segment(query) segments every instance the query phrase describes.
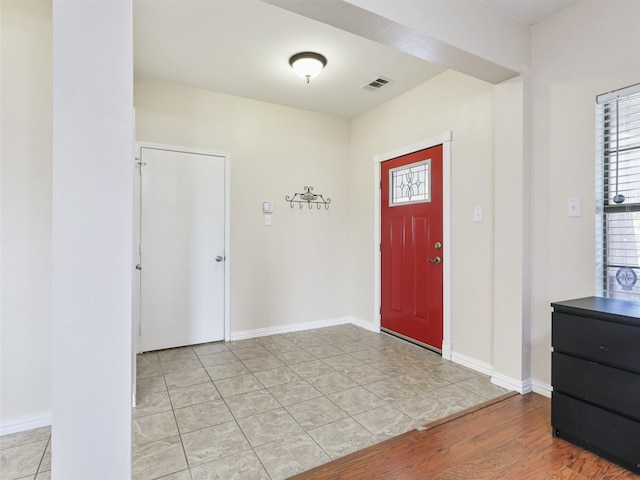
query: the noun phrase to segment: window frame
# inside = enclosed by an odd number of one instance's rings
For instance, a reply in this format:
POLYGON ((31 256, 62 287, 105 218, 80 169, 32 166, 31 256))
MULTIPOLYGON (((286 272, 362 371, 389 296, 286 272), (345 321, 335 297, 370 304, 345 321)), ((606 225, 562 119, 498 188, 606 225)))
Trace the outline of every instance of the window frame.
MULTIPOLYGON (((633 108, 640 104, 640 83, 623 89, 598 96, 596 114, 596 289, 596 293, 600 296, 640 301, 640 285, 637 281, 640 273, 640 252, 637 257, 638 261, 633 265, 611 261, 610 244, 614 235, 611 231, 612 215, 623 213, 640 213, 640 198, 635 197, 635 201, 624 204, 620 204, 612 202, 612 166, 615 161, 616 193, 623 193, 627 191, 640 190, 640 178, 631 182, 632 187, 619 189, 620 170, 632 167, 634 161, 640 162, 640 133, 633 130, 640 130, 640 123, 637 118, 638 112, 634 112, 633 108), (610 287, 610 268, 617 268, 615 278, 622 291, 610 287), (621 129, 624 133, 630 131, 634 133, 627 137, 631 144, 623 147, 620 136, 621 129), (624 119, 619 113, 622 102, 625 109, 630 107, 630 113, 625 113, 624 119), (630 155, 629 159, 619 162, 620 154, 630 155), (625 128, 629 124, 639 127, 626 130, 622 130, 622 124, 625 128), (628 281, 626 286, 622 283, 621 278, 628 281)), ((640 250, 640 238, 636 238, 634 244, 638 253, 640 250)), ((634 236, 640 236, 640 228, 634 227, 634 236)), ((624 174, 623 180, 631 179, 631 175, 624 174)), ((626 240, 625 233, 620 233, 621 240, 626 240)))
POLYGON ((388 180, 389 184, 389 207, 398 207, 421 203, 427 203, 431 202, 432 179, 431 164, 431 158, 423 160, 417 162, 393 168, 389 170, 388 180), (394 183, 394 175, 396 171, 408 170, 422 165, 426 165, 425 172, 425 189, 424 198, 420 198, 416 200, 409 200, 400 202, 396 201, 396 186, 394 183))

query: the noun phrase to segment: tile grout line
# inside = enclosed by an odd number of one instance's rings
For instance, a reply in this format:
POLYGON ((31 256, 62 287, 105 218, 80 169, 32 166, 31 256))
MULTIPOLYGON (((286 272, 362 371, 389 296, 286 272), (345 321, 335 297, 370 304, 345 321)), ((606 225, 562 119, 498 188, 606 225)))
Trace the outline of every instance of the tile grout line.
MULTIPOLYGON (((175 414, 175 410, 171 396, 169 392, 168 384, 166 378, 166 374, 171 372, 165 372, 162 361, 161 362, 160 357, 158 354, 158 362, 159 362, 165 389, 168 397, 171 408, 171 410, 178 434, 185 462, 189 473, 189 477, 192 478, 188 460, 182 439, 182 433, 178 425, 177 419, 175 414)), ((183 470, 178 470, 174 472, 164 473, 159 477, 155 477, 153 480, 158 480, 165 477, 179 472, 183 470)), ((165 440, 172 437, 170 436, 163 439, 165 440)), ((150 414, 149 416, 154 414, 150 414)))
MULTIPOLYGON (((292 404, 285 406, 279 401, 275 399, 278 404, 294 421, 300 428, 305 435, 331 460, 333 460, 332 456, 324 449, 310 433, 310 429, 305 428, 300 422, 299 420, 294 417, 289 409, 290 407, 310 400, 301 400, 292 404)), ((329 399, 327 395, 316 388, 303 377, 299 377, 308 385, 315 389, 321 396, 313 398, 324 398, 337 408, 349 418, 351 416, 341 408, 330 399, 329 399)), ((300 348, 300 350, 312 356, 316 360, 309 360, 312 361, 318 360, 334 370, 336 369, 322 360, 323 359, 303 348, 300 348)), ((260 457, 255 450, 256 447, 252 447, 254 453, 260 462, 270 478, 272 478, 265 465, 260 457)), ((264 390, 272 396, 267 387, 258 379, 264 390)), ((273 356, 277 359, 277 355, 273 351, 269 351, 269 355, 273 356)), ((245 367, 253 374, 257 372, 254 372, 241 360, 245 367)), ((274 440, 273 443, 286 440, 286 436, 285 438, 274 440)), ((293 370, 292 370, 297 376, 301 376, 293 370)), ((289 368, 289 365, 283 364, 285 366, 289 368)), ((336 422, 328 422, 330 424, 336 422)), ((268 442, 266 445, 273 442, 268 442)))
MULTIPOLYGON (((276 408, 282 408, 295 422, 298 426, 313 442, 328 458, 332 458, 330 454, 308 433, 313 429, 307 429, 303 427, 299 420, 294 417, 289 410, 292 406, 310 400, 299 400, 285 407, 271 392, 270 388, 273 388, 279 385, 274 385, 267 387, 263 380, 259 379, 255 374, 265 371, 274 370, 278 368, 285 367, 294 373, 297 380, 301 381, 315 390, 319 396, 314 398, 322 398, 328 401, 348 418, 352 419, 366 431, 380 441, 380 437, 370 430, 363 424, 355 418, 355 416, 372 410, 379 407, 367 409, 352 415, 331 399, 329 395, 353 389, 360 388, 377 398, 387 406, 393 406, 393 402, 389 402, 380 397, 366 387, 373 383, 385 381, 385 379, 376 380, 365 383, 354 380, 337 367, 326 361, 328 359, 342 355, 346 355, 363 364, 353 368, 364 366, 372 368, 387 376, 386 380, 393 376, 378 367, 381 363, 393 357, 395 349, 402 350, 401 343, 393 344, 393 345, 382 342, 371 343, 365 348, 358 350, 358 352, 363 352, 367 350, 378 351, 376 355, 372 354, 367 359, 363 359, 363 355, 359 357, 352 354, 350 350, 337 347, 331 343, 336 341, 337 336, 332 334, 321 340, 326 344, 334 348, 339 352, 328 356, 321 352, 312 353, 309 349, 316 348, 309 345, 317 345, 317 343, 312 343, 306 340, 297 343, 288 339, 292 336, 285 337, 288 343, 285 347, 287 350, 283 352, 279 351, 276 345, 277 342, 272 343, 264 342, 255 342, 254 347, 259 347, 267 353, 255 357, 242 359, 238 358, 234 351, 241 350, 242 348, 236 349, 231 349, 227 347, 229 352, 239 361, 252 377, 256 379, 257 383, 260 387, 257 391, 264 391, 274 399, 278 407, 270 408, 264 411, 270 411, 276 408), (299 362, 289 363, 280 359, 277 355, 298 350, 310 356, 308 362, 319 362, 327 367, 330 373, 326 375, 336 373, 346 378, 353 383, 354 386, 327 393, 322 392, 309 381, 309 377, 304 377, 291 367, 304 362, 299 362), (268 355, 276 358, 283 364, 278 366, 257 372, 253 371, 245 362, 268 355)), ((262 460, 257 454, 256 449, 249 441, 244 430, 240 426, 238 419, 229 406, 228 400, 236 396, 243 395, 251 392, 244 392, 225 397, 221 393, 218 389, 210 373, 205 366, 200 355, 193 349, 190 350, 194 354, 198 360, 200 367, 204 369, 207 375, 209 381, 213 386, 222 401, 234 420, 237 427, 240 429, 252 452, 258 459, 262 467, 271 479, 271 476, 262 460)), ((168 385, 162 365, 162 361, 158 357, 163 375, 163 381, 169 400, 176 425, 178 424, 177 420, 175 404, 169 392, 168 385)), ((193 478, 186 451, 182 437, 182 433, 179 427, 178 432, 180 436, 181 444, 189 472, 189 475, 193 478)), ((457 385, 457 387, 479 397, 483 396, 461 385, 457 385)), ((421 367, 412 359, 413 367, 416 371, 421 367)), ((333 424, 343 419, 339 419, 328 423, 322 426, 333 424)), ((404 384, 411 388, 411 382, 400 381, 404 384)), ((354 338, 350 338, 351 343, 358 340, 354 338)), ((342 342, 340 345, 345 345, 344 338, 341 338, 342 342)), ((242 347, 247 349, 252 348, 252 345, 242 347)), ((413 355, 414 352, 409 352, 407 349, 407 354, 413 355)), ((232 378, 239 375, 233 375, 225 378, 232 378)), ((230 454, 219 458, 224 458, 234 454, 230 454)), ((396 371, 396 368, 392 366, 391 370, 396 371)), ((425 369, 430 368, 423 363, 425 369)), ((448 384, 455 385, 460 382, 448 384)), ((395 373, 395 377, 401 374, 395 373)), ((410 369, 409 373, 415 371, 410 369)), ((412 418, 411 414, 406 416, 412 418)), ((223 365, 229 362, 222 362, 223 365)), ((283 382, 286 384, 292 382, 283 382)), ((320 374, 319 377, 325 374, 320 374)))
MULTIPOLYGON (((307 435, 322 452, 331 460, 331 457, 316 441, 309 433, 291 413, 286 406, 283 405, 278 399, 274 397, 268 389, 260 380, 256 378, 260 384, 264 387, 262 388, 270 394, 280 406, 279 408, 282 408, 294 421, 301 429, 303 433, 307 435)), ((281 442, 289 436, 283 438, 266 443, 262 445, 259 445, 255 447, 249 442, 254 453, 263 467, 270 479, 274 479, 271 474, 262 460, 258 454, 255 449, 260 446, 267 445, 270 443, 281 442)), ((289 407, 303 402, 307 400, 302 400, 293 404, 288 405, 289 407)), ((308 382, 302 377, 305 382, 313 388, 316 388, 308 382)), ((299 349, 309 354, 311 353, 301 348, 299 349)), ((277 358, 277 356, 270 352, 270 356, 271 355, 277 358)), ((249 368, 242 362, 249 371, 253 374, 249 368)), ((299 374, 293 370, 297 377, 299 374)), ((290 367, 286 363, 285 366, 290 367)), ((319 390, 317 391, 323 395, 319 390)), ((319 398, 318 396, 314 398, 319 398)), ((274 410, 272 409, 267 411, 274 410)), ((303 363, 305 362, 300 362, 303 363)), ((234 417, 235 419, 235 414, 234 417)))
MULTIPOLYGON (((262 461, 255 451, 253 446, 247 437, 245 432, 240 425, 236 416, 233 412, 229 406, 226 399, 218 389, 215 383, 207 369, 203 366, 212 384, 220 396, 220 398, 223 402, 233 418, 234 422, 246 441, 250 448, 241 452, 237 452, 217 458, 211 461, 217 461, 231 456, 240 453, 250 450, 255 456, 258 460, 269 477, 271 479, 270 475, 262 461)), ((233 356, 239 361, 247 368, 245 364, 234 354, 232 350, 229 349, 233 356)), ((187 463, 189 466, 189 471, 193 480, 193 476, 191 474, 191 466, 187 459, 187 463)), ((205 462, 201 465, 203 465, 209 462, 205 462)), ((198 357, 201 363, 202 363, 199 357, 198 357)))
MULTIPOLYGON (((40 473, 40 469, 44 460, 44 458, 46 455, 47 449, 49 446, 51 442, 51 435, 49 435, 49 436, 42 455, 40 460, 38 464, 34 478, 37 478, 40 473)), ((41 472, 44 473, 44 472, 45 471, 41 472)))
MULTIPOLYGON (((167 391, 171 405, 174 418, 178 432, 181 445, 186 464, 189 477, 193 480, 192 468, 187 454, 183 439, 183 435, 179 425, 175 410, 176 410, 167 385, 167 391)), ((198 361, 207 374, 208 377, 209 375, 201 360, 199 355, 191 348, 192 351, 198 360, 198 361)), ((213 387, 217 389, 211 380, 213 387)))

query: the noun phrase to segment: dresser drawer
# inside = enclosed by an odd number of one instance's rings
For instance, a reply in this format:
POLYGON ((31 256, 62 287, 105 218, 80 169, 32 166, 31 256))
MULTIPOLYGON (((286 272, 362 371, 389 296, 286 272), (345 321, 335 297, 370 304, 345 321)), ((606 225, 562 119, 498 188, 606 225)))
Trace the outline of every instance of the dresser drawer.
POLYGON ((634 419, 640 421, 640 375, 616 369, 593 362, 554 352, 552 356, 552 383, 554 390, 569 395, 634 419))
POLYGON ((554 351, 574 355, 603 364, 633 372, 640 373, 640 327, 563 313, 554 312, 552 324, 552 344, 554 351))
POLYGON ((552 426, 556 435, 617 463, 635 472, 640 474, 640 423, 567 396, 554 390, 552 400, 552 426))

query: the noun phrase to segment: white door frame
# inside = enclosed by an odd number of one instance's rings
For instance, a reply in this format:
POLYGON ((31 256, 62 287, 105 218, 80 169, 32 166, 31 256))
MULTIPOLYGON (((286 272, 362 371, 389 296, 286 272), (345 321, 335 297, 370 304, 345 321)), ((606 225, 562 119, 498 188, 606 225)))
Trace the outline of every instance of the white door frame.
MULTIPOLYGON (((142 148, 165 150, 186 153, 217 156, 224 158, 225 176, 224 184, 225 188, 224 196, 225 200, 224 217, 224 239, 225 245, 224 260, 224 341, 230 341, 230 273, 231 259, 230 234, 230 153, 206 149, 177 146, 146 142, 136 142, 135 168, 138 169, 142 148)), ((140 177, 137 171, 136 175, 134 204, 135 220, 135 233, 134 237, 135 263, 140 264, 140 222, 141 194, 140 177)), ((137 332, 136 339, 136 352, 140 353, 140 326, 141 321, 140 302, 140 274, 134 282, 134 324, 137 332)))
POLYGON ((447 131, 441 135, 379 155, 375 155, 373 159, 374 167, 374 201, 376 212, 374 216, 374 310, 375 314, 374 323, 374 328, 380 332, 381 320, 380 310, 381 300, 381 262, 380 255, 381 233, 380 185, 381 179, 380 172, 381 162, 418 151, 442 144, 443 148, 442 156, 443 166, 443 268, 443 334, 442 357, 450 361, 452 352, 451 323, 451 265, 452 260, 451 249, 451 150, 452 132, 447 131))

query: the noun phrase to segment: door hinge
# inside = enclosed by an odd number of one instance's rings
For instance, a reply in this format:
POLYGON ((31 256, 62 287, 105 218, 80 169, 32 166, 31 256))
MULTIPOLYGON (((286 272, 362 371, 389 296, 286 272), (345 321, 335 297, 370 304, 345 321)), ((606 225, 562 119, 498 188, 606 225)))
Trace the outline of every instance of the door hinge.
POLYGON ((380 180, 379 187, 380 191, 382 188, 382 180, 380 180))
POLYGON ((381 305, 379 308, 379 313, 381 316, 382 310, 381 305))

